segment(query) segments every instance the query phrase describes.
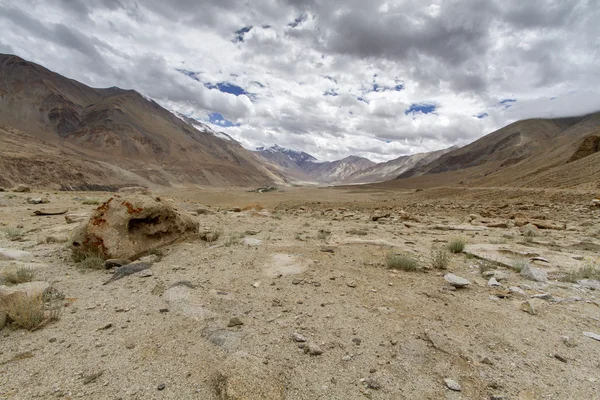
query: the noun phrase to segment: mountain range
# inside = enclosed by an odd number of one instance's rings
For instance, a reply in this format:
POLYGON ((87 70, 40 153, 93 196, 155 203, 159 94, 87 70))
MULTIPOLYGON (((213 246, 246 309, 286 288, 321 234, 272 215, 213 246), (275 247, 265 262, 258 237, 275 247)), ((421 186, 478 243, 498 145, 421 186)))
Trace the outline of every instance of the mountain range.
POLYGON ((600 172, 600 113, 567 118, 519 120, 485 136, 466 146, 413 155, 405 155, 384 163, 375 163, 363 157, 350 156, 340 160, 321 162, 309 154, 274 145, 249 151, 231 137, 199 121, 165 109, 136 91, 114 87, 101 89, 90 87, 14 55, 0 54, 0 186, 6 187, 20 183, 46 187, 73 189, 123 186, 132 184, 148 186, 158 185, 243 186, 302 184, 351 184, 379 182, 386 187, 426 187, 447 185, 598 188, 600 172))

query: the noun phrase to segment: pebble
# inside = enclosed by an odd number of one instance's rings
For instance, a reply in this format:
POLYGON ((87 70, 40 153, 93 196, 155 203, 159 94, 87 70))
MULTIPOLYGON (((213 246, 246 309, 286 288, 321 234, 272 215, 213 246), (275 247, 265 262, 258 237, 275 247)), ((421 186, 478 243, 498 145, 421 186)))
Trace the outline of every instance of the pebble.
POLYGON ((362 341, 360 338, 353 338, 352 341, 354 343, 357 345, 360 345, 362 341))
POLYGON ((162 383, 158 385, 157 388, 160 392, 161 391, 165 389, 165 385, 166 384, 162 383))
POLYGON ((524 301, 520 306, 520 310, 521 310, 528 313, 532 315, 536 315, 537 313, 537 311, 534 306, 530 301, 524 301))
POLYGON ((323 351, 317 344, 313 343, 308 343, 304 348, 304 353, 306 353, 312 356, 322 355, 323 351))
POLYGON ((524 296, 526 296, 526 292, 522 289, 518 287, 514 286, 512 286, 508 288, 509 293, 515 293, 524 296))
POLYGON ((487 284, 488 286, 493 287, 497 287, 501 286, 500 282, 495 278, 493 277, 491 278, 490 278, 487 284))
POLYGON ((349 355, 346 355, 342 357, 341 360, 344 361, 351 361, 352 359, 353 358, 349 355))
POLYGON ((546 283, 548 280, 547 272, 538 268, 531 267, 531 266, 527 264, 521 271, 521 276, 529 280, 546 283))
POLYGON ((368 389, 379 390, 381 387, 380 383, 375 380, 371 378, 369 378, 364 381, 364 382, 368 389))
POLYGON ((295 341, 298 342, 303 343, 301 342, 306 342, 306 338, 300 334, 295 332, 291 334, 293 335, 292 336, 295 341))
POLYGON ((583 332, 583 335, 590 338, 594 339, 598 341, 600 341, 600 334, 598 334, 591 332, 583 332))
POLYGON ((347 286, 351 288, 356 288, 357 286, 357 284, 353 281, 349 282, 348 281, 347 286))
POLYGON ((445 378, 444 381, 446 385, 450 390, 457 391, 462 391, 462 388, 459 383, 449 378, 445 378))
POLYGON ((458 288, 462 288, 467 286, 471 284, 471 282, 463 278, 453 274, 447 274, 443 277, 448 283, 454 287, 458 288))
POLYGON ((228 327, 232 327, 239 326, 243 325, 243 322, 237 317, 232 317, 229 322, 227 326, 228 327))

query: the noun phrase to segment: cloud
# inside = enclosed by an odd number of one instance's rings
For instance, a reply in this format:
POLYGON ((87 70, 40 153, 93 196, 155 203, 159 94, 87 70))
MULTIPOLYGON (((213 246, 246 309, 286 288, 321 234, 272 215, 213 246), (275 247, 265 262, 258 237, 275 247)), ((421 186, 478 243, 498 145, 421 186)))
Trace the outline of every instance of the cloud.
POLYGON ((323 160, 358 155, 381 161, 412 153, 463 145, 517 119, 582 114, 600 109, 600 55, 598 48, 600 10, 596 0, 526 2, 522 0, 433 0, 415 3, 405 0, 259 0, 244 3, 236 0, 144 0, 100 0, 94 3, 82 0, 0 0, 0 51, 15 53, 67 76, 95 87, 118 86, 139 91, 165 107, 204 121, 225 132, 249 148, 276 144, 308 152, 323 160))

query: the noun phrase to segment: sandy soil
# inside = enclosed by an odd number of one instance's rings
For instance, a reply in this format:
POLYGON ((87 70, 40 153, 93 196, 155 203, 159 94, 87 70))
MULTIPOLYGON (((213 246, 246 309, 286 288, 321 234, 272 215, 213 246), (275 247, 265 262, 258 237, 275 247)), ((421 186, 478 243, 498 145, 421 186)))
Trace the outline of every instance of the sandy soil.
POLYGON ((593 193, 558 190, 500 189, 432 189, 418 192, 353 186, 349 188, 291 188, 281 192, 259 194, 236 190, 185 189, 161 194, 172 196, 182 208, 194 212, 203 207, 215 213, 197 215, 201 227, 222 231, 220 239, 211 244, 196 239, 168 247, 147 273, 133 274, 103 287, 111 272, 93 270, 83 271, 72 261, 65 243, 44 243, 49 236, 66 239, 77 224, 66 224, 64 216, 31 216, 34 209, 68 206, 69 212, 90 212, 95 206, 82 204, 82 198, 108 199, 109 193, 0 193, 0 229, 22 227, 23 238, 17 242, 0 233, 0 248, 29 251, 30 257, 0 260, 0 271, 26 265, 36 271, 36 279, 48 281, 66 296, 62 319, 34 332, 7 328, 0 332, 0 399, 65 398, 114 399, 216 399, 221 398, 358 399, 600 399, 600 341, 584 336, 583 332, 600 333, 600 301, 596 290, 558 280, 564 273, 587 264, 600 264, 600 211, 588 207, 593 193), (430 253, 458 235, 468 240, 465 253, 452 256, 446 271, 430 268, 430 253), (530 282, 508 266, 536 253, 550 262, 535 261, 530 264, 549 273, 549 283, 530 282), (408 252, 419 260, 422 272, 393 271, 384 266, 388 252, 408 252), (567 229, 544 230, 528 241, 513 223, 521 219, 554 222, 567 229), (490 287, 479 271, 488 268, 503 273, 502 287, 490 287), (450 272, 473 282, 465 289, 452 290, 443 277, 450 272), (228 210, 258 201, 266 210, 236 212, 228 210), (218 392, 226 384, 256 392, 252 395, 218 392), (27 204, 27 197, 47 196, 51 203, 39 206, 27 204), (524 301, 531 301, 538 313, 534 316, 519 309, 524 301), (463 391, 451 391, 444 382, 447 377, 459 383, 463 391), (320 355, 306 354, 302 346, 323 351, 320 355), (295 340, 293 333, 304 337, 310 345, 295 340), (229 326, 235 316, 243 325, 229 326), (373 222, 372 216, 391 215, 373 222))

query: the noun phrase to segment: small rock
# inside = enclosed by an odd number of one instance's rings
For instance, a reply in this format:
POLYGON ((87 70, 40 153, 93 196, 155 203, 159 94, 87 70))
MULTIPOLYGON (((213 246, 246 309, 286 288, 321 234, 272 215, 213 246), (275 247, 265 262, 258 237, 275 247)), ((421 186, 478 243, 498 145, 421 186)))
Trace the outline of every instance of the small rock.
POLYGON ((116 267, 120 267, 124 265, 126 265, 130 263, 130 261, 126 259, 109 259, 105 261, 104 265, 105 269, 110 269, 116 267))
POLYGON ((576 282, 583 287, 600 291, 600 280, 588 279, 583 279, 576 282))
POLYGON ((558 360, 564 363, 567 363, 568 360, 564 357, 558 354, 555 354, 554 357, 558 360))
POLYGON ((362 341, 360 338, 353 338, 352 341, 354 344, 359 345, 363 342, 362 341))
POLYGON ((158 385, 157 388, 160 392, 161 391, 165 389, 165 385, 166 384, 162 383, 158 385))
POLYGON ((575 260, 576 260, 580 261, 584 259, 584 256, 580 255, 575 255, 571 257, 575 260))
POLYGON ((459 383, 449 378, 446 378, 445 377, 444 382, 449 389, 455 391, 462 391, 462 388, 459 383))
POLYGON ((306 342, 306 341, 305 337, 298 333, 294 332, 293 334, 292 332, 292 336, 295 341, 298 342, 303 343, 301 342, 306 342))
POLYGON ((312 343, 308 343, 304 348, 304 353, 306 353, 312 356, 322 355, 323 351, 317 344, 310 342, 312 343))
POLYGON ((347 286, 351 288, 356 288, 357 286, 356 282, 352 281, 350 282, 349 283, 348 281, 347 286))
POLYGON ((21 193, 30 192, 31 190, 28 186, 21 184, 11 190, 14 192, 18 192, 21 193))
POLYGON ((243 323, 238 317, 232 317, 229 322, 227 326, 230 327, 240 326, 244 324, 243 323))
POLYGON ((501 285, 496 278, 492 277, 493 278, 490 278, 487 284, 488 286, 493 287, 500 287, 501 285))
POLYGON ((49 200, 44 198, 27 198, 27 200, 26 200, 28 204, 44 204, 49 203, 49 200))
POLYGON ((518 287, 514 286, 512 286, 508 288, 509 293, 518 294, 524 296, 526 296, 526 292, 522 289, 518 287))
POLYGON ((344 361, 351 361, 352 359, 353 358, 349 355, 346 355, 342 357, 341 360, 344 361))
POLYGON ((567 336, 562 336, 562 340, 566 347, 573 348, 577 346, 577 344, 574 340, 574 339, 567 336))
POLYGON ((547 293, 540 293, 542 294, 538 294, 531 296, 531 298, 545 300, 552 300, 553 298, 553 296, 551 294, 547 293))
POLYGON ((381 387, 380 383, 379 383, 375 380, 371 378, 369 378, 364 381, 364 383, 367 388, 374 390, 379 390, 381 387))
POLYGON ((548 280, 547 273, 544 271, 540 269, 532 267, 528 264, 521 270, 521 276, 529 280, 546 283, 548 280))
POLYGON ((254 285, 251 285, 255 288, 256 288, 260 287, 261 283, 262 282, 258 281, 252 284, 254 285))
POLYGON ((534 306, 530 301, 524 301, 520 306, 520 310, 521 310, 528 313, 532 315, 536 315, 537 313, 537 311, 534 306))
POLYGON ((153 274, 151 270, 149 268, 138 273, 138 277, 142 278, 151 277, 153 276, 153 274))
POLYGON ((481 359, 481 363, 484 364, 489 365, 493 365, 493 363, 489 357, 485 356, 481 359))
POLYGON ((463 278, 453 274, 447 274, 443 277, 448 283, 454 287, 458 288, 462 288, 467 286, 471 284, 471 282, 463 278))

